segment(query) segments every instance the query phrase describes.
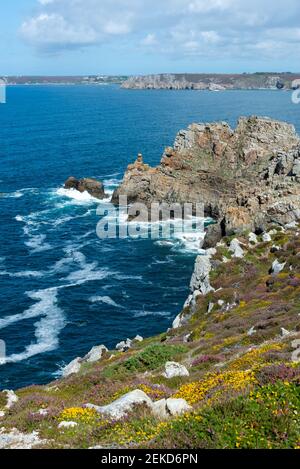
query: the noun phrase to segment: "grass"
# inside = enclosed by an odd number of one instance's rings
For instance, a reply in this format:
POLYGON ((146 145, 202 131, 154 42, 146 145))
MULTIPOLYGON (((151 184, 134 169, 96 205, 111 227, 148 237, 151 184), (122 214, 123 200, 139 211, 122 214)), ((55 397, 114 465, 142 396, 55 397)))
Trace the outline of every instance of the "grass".
MULTIPOLYGON (((299 427, 300 405, 299 393, 300 383, 300 365, 292 362, 292 341, 300 338, 299 312, 300 304, 300 242, 295 231, 274 234, 271 242, 244 247, 246 257, 222 263, 223 255, 227 255, 227 246, 218 249, 210 281, 215 290, 204 297, 199 296, 193 313, 188 306, 184 313, 193 317, 182 327, 145 340, 124 353, 114 351, 114 357, 109 360, 107 355, 97 363, 82 366, 79 374, 55 381, 47 386, 32 386, 18 391, 19 400, 6 414, 0 424, 8 430, 14 427, 24 432, 38 431, 41 438, 47 439, 46 448, 88 448, 95 445, 110 448, 293 448, 300 447, 299 427), (192 412, 164 421, 154 418, 150 410, 143 406, 136 406, 127 417, 118 422, 109 420, 85 409, 84 405, 89 402, 98 405, 106 405, 133 389, 142 389, 153 401, 170 397, 184 398, 193 406, 192 412), (167 361, 176 361, 186 365, 191 376, 168 379, 162 376, 162 369, 167 361), (287 264, 278 276, 269 275, 269 270, 275 258, 287 264), (79 424, 73 429, 57 430, 61 419, 74 420, 79 424), (291 332, 291 336, 282 337, 281 327, 291 332), (272 244, 280 245, 280 252, 271 252, 272 244), (207 314, 209 303, 214 303, 214 308, 207 314), (40 415, 40 409, 47 409, 47 415, 40 415), (189 333, 189 343, 183 342, 189 333), (253 326, 255 333, 247 334, 253 326)), ((0 392, 0 409, 6 405, 6 395, 0 392)))

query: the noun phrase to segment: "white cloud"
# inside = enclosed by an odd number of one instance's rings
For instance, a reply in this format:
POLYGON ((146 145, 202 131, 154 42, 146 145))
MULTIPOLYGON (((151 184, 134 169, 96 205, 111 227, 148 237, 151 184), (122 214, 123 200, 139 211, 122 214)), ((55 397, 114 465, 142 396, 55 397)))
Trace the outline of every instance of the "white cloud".
POLYGON ((153 46, 157 44, 158 42, 155 34, 149 33, 141 40, 141 44, 147 46, 153 46))
POLYGON ((300 41, 300 0, 286 0, 284 5, 274 8, 274 0, 181 0, 36 0, 36 11, 34 15, 25 20, 21 27, 23 39, 41 51, 61 50, 71 48, 82 48, 99 44, 114 43, 118 46, 130 44, 130 48, 144 48, 154 54, 166 54, 178 58, 191 55, 220 58, 229 57, 234 60, 245 57, 256 59, 258 51, 261 57, 286 57, 288 51, 292 55, 300 41))

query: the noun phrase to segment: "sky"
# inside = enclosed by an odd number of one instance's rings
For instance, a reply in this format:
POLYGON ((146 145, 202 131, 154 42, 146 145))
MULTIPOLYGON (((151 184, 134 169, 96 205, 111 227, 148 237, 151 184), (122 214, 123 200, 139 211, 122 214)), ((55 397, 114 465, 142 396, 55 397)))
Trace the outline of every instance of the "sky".
POLYGON ((154 73, 206 72, 217 73, 237 73, 261 71, 279 72, 283 71, 300 72, 300 0, 286 0, 280 3, 273 0, 8 0, 2 0, 0 11, 0 75, 62 75, 117 74, 134 75, 154 73))

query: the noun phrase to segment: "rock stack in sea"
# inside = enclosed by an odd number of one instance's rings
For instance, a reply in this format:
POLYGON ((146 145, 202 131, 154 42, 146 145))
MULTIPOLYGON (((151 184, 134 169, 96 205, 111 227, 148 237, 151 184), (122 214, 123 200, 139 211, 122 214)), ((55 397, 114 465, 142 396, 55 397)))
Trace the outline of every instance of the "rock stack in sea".
POLYGON ((112 202, 118 205, 119 195, 126 195, 129 203, 141 202, 150 207, 152 202, 180 203, 204 204, 205 215, 213 218, 217 223, 208 228, 208 234, 205 242, 207 247, 213 245, 223 236, 241 232, 246 229, 258 233, 266 230, 273 224, 282 225, 296 221, 300 218, 300 140, 293 126, 286 123, 259 117, 254 116, 239 119, 236 129, 232 130, 226 122, 207 124, 193 124, 178 133, 173 147, 166 148, 159 165, 154 168, 140 161, 128 166, 122 183, 113 194, 112 202))

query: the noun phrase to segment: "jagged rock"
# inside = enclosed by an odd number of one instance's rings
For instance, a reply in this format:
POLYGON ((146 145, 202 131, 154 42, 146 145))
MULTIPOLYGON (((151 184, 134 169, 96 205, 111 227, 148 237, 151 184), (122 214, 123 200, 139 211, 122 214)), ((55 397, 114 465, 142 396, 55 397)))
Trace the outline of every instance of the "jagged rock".
POLYGON ((94 362, 99 361, 106 352, 108 352, 108 349, 103 345, 99 345, 101 346, 97 346, 93 347, 83 359, 83 361, 90 362, 94 362))
POLYGON ((5 390, 2 392, 6 393, 7 397, 7 402, 5 406, 6 409, 11 409, 16 402, 18 402, 19 398, 18 397, 13 390, 5 390))
POLYGON ((103 199, 106 197, 104 189, 103 183, 92 178, 87 178, 79 179, 79 180, 73 177, 70 177, 65 183, 64 187, 67 189, 73 189, 78 191, 82 193, 87 192, 92 196, 99 199, 103 199))
POLYGON ((230 244, 229 249, 229 250, 232 254, 232 257, 239 258, 243 258, 244 256, 244 252, 242 248, 238 239, 233 239, 230 244))
POLYGON ((142 391, 137 389, 128 393, 116 400, 110 404, 105 406, 96 406, 92 404, 87 404, 85 407, 95 409, 99 413, 118 420, 127 415, 131 411, 132 411, 135 405, 140 404, 144 404, 152 410, 152 400, 142 391))
POLYGON ((210 302, 207 309, 207 314, 210 314, 213 309, 215 305, 213 302, 210 302))
POLYGON ((262 241, 265 242, 271 242, 272 240, 272 239, 269 233, 264 233, 262 237, 262 241))
POLYGON ((116 345, 116 350, 124 352, 131 348, 132 344, 132 340, 127 338, 126 341, 122 341, 116 345))
POLYGON ((192 292, 199 291, 203 295, 205 295, 214 289, 210 285, 209 275, 211 270, 211 263, 209 255, 199 255, 196 260, 195 266, 191 281, 190 288, 192 292))
POLYGON ((170 399, 164 399, 154 402, 152 408, 154 416, 161 419, 166 419, 172 416, 180 415, 191 410, 193 408, 183 399, 168 398, 170 399))
POLYGON ((191 341, 192 333, 190 333, 186 335, 183 337, 183 342, 186 343, 190 342, 191 341))
POLYGON ((144 340, 142 336, 138 335, 132 340, 138 342, 143 342, 143 340, 144 340))
POLYGON ((256 333, 258 331, 256 331, 254 326, 252 326, 247 333, 248 336, 250 337, 256 333))
MULTIPOLYGON (((282 226, 300 219, 300 185, 292 170, 300 161, 300 142, 293 126, 269 119, 252 116, 239 119, 237 127, 234 131, 224 122, 209 124, 193 124, 186 130, 178 132, 172 151, 168 149, 164 155, 159 166, 154 168, 138 165, 130 165, 119 188, 113 193, 112 202, 118 204, 119 195, 127 195, 129 203, 142 201, 149 209, 152 202, 179 203, 191 203, 196 211, 196 204, 204 204, 204 214, 217 220, 217 227, 207 229, 214 236, 238 234, 246 229, 251 231, 266 230, 275 223, 282 226)), ((209 247, 211 243, 208 235, 204 245, 209 247)))
POLYGON ((285 229, 297 229, 298 227, 298 223, 295 221, 293 221, 285 225, 285 229))
POLYGON ((286 264, 287 263, 280 263, 277 259, 273 262, 270 272, 271 273, 275 274, 273 275, 278 275, 284 268, 286 264))
POLYGON ((249 233, 248 237, 249 243, 256 244, 258 243, 258 241, 257 237, 255 233, 251 232, 252 233, 249 233))
POLYGON ((165 365, 165 371, 162 375, 168 379, 170 379, 177 376, 189 376, 189 373, 187 369, 184 365, 174 362, 167 362, 165 365))
POLYGON ((80 371, 82 359, 79 357, 77 357, 77 358, 73 360, 67 365, 62 369, 62 376, 65 378, 73 374, 75 374, 79 372, 80 371))
POLYGON ((218 242, 222 239, 222 230, 220 225, 219 223, 217 224, 210 225, 206 228, 205 232, 205 236, 202 247, 203 249, 207 249, 216 246, 218 242))
POLYGON ((39 434, 35 431, 29 434, 22 433, 15 428, 9 431, 4 428, 0 428, 0 449, 30 449, 38 445, 46 443, 46 440, 39 439, 39 434))
POLYGON ((281 328, 281 335, 282 337, 286 337, 286 336, 290 335, 290 332, 284 328, 281 328))
POLYGON ((72 421, 63 421, 59 423, 58 427, 59 429, 66 428, 73 428, 77 426, 78 424, 76 422, 72 421))

